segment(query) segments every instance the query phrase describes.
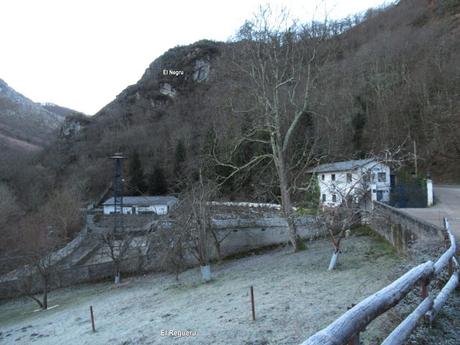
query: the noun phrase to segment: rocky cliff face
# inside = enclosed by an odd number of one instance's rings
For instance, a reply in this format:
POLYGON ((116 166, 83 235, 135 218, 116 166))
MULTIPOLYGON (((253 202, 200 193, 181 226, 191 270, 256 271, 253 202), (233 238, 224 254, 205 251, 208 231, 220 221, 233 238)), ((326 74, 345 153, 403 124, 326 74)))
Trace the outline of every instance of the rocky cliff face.
POLYGON ((11 88, 7 83, 0 79, 0 141, 8 146, 20 147, 29 149, 39 147, 50 141, 50 134, 59 127, 64 120, 65 115, 58 111, 54 111, 50 108, 34 102, 11 88))
POLYGON ((149 113, 169 103, 175 98, 187 93, 198 83, 203 83, 212 79, 212 62, 219 54, 219 47, 223 44, 215 42, 200 41, 190 46, 180 47, 173 48, 157 59, 148 67, 140 80, 134 85, 128 87, 118 95, 116 99, 98 112, 95 118, 103 116, 118 117, 128 114, 149 113))

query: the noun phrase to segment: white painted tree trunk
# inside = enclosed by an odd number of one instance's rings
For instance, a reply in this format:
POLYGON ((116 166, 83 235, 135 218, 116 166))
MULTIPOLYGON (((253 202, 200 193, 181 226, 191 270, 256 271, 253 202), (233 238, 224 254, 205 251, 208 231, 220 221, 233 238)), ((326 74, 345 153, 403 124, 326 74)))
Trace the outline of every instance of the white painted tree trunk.
POLYGON ((211 268, 209 264, 208 265, 202 266, 200 266, 202 277, 205 282, 209 282, 211 279, 211 268))
POLYGON ((115 285, 119 285, 121 281, 121 277, 120 272, 116 272, 118 273, 115 275, 114 281, 115 285))
POLYGON ((337 249, 336 251, 334 251, 333 255, 332 255, 328 269, 330 271, 335 269, 336 268, 339 252, 337 249))

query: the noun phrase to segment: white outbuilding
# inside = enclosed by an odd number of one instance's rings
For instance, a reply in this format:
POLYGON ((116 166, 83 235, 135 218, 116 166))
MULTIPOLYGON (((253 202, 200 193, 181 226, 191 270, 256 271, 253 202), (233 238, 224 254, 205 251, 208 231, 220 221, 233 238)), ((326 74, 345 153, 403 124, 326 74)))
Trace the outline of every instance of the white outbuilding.
MULTIPOLYGON (((164 215, 168 214, 170 210, 177 202, 177 198, 172 196, 123 196, 123 214, 131 214, 154 213, 160 215, 164 215)), ((103 202, 103 212, 107 215, 115 213, 115 209, 114 198, 112 197, 103 202)))
POLYGON ((367 197, 371 200, 376 200, 384 202, 389 202, 391 185, 390 176, 390 167, 387 165, 374 159, 363 159, 361 160, 353 160, 323 164, 309 170, 310 173, 316 174, 320 192, 320 203, 325 206, 330 207, 334 207, 338 206, 343 202, 344 198, 349 198, 358 203, 363 197, 367 197))

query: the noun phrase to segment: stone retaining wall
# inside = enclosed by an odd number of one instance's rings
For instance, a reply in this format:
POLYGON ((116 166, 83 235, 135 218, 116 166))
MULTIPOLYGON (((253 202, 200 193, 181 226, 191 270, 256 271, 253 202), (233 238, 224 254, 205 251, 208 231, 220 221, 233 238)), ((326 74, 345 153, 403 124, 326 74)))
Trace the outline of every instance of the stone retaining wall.
POLYGON ((398 209, 374 200, 373 207, 374 205, 373 214, 370 220, 370 225, 372 229, 387 240, 401 253, 406 253, 412 243, 416 241, 433 242, 433 240, 438 240, 442 241, 444 238, 444 233, 442 229, 435 225, 414 217, 398 209))
MULTIPOLYGON (((289 242, 287 222, 281 217, 273 216, 273 217, 254 219, 229 219, 213 221, 213 225, 217 230, 217 238, 222 239, 221 246, 221 253, 223 257, 246 252, 256 249, 289 242)), ((86 260, 92 264, 67 266, 65 260, 56 271, 52 280, 51 289, 104 279, 113 276, 113 265, 111 261, 86 260)), ((9 274, 8 279, 0 279, 0 299, 13 297, 24 294, 22 287, 27 279, 33 279, 34 283, 32 285, 36 288, 35 292, 39 291, 40 285, 40 278, 37 274, 24 276, 20 274, 13 275, 9 274)), ((121 273, 135 273, 157 271, 161 269, 158 259, 153 252, 150 256, 131 256, 122 263, 121 273)), ((306 216, 298 219, 296 223, 299 235, 306 240, 312 240, 326 235, 324 229, 318 229, 314 216, 306 216)), ((217 252, 211 251, 211 259, 217 259, 217 252)), ((192 266, 198 264, 193 259, 187 263, 192 266)), ((72 250, 76 250, 75 243, 72 243, 72 250)), ((101 253, 91 253, 95 256, 101 253)), ((142 239, 142 235, 136 238, 142 239)))

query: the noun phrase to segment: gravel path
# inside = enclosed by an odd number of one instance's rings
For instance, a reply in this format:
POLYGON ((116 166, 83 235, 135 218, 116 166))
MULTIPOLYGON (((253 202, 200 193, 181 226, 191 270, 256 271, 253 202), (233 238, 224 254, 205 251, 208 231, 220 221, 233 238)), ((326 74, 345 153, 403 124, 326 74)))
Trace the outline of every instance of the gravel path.
POLYGON ((439 226, 443 226, 443 217, 447 217, 452 227, 452 229, 457 238, 460 239, 460 186, 435 186, 434 190, 435 198, 435 205, 429 208, 413 208, 401 209, 401 211, 406 212, 414 216, 439 226))

